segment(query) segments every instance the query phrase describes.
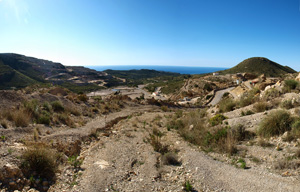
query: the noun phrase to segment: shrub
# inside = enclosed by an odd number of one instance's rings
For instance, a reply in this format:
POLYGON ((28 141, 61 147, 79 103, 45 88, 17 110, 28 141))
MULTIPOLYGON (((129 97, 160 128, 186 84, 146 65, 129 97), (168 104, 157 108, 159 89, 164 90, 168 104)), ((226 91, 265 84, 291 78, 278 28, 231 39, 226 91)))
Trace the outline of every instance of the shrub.
POLYGON ((24 102, 24 106, 26 110, 29 114, 35 118, 38 117, 40 112, 39 107, 39 102, 35 99, 32 100, 24 102))
POLYGON ((52 107, 55 112, 63 112, 65 109, 61 102, 59 101, 53 101, 51 104, 52 107))
POLYGON ((168 107, 166 106, 161 106, 161 110, 165 112, 169 111, 168 110, 168 107))
POLYGON ((32 176, 40 178, 45 178, 49 180, 53 180, 54 179, 57 168, 56 158, 54 152, 51 150, 42 145, 35 145, 31 147, 30 147, 26 150, 25 150, 21 156, 21 167, 26 176, 28 177, 32 176))
POLYGON ((228 118, 226 117, 225 116, 221 114, 218 114, 216 115, 209 120, 209 123, 213 126, 217 125, 222 124, 222 121, 228 118))
POLYGON ((254 114, 254 112, 250 110, 245 111, 247 112, 242 111, 241 114, 241 116, 245 116, 254 114))
POLYGON ((272 89, 269 89, 265 92, 264 97, 264 98, 268 100, 279 97, 280 95, 280 91, 274 88, 270 88, 272 89))
POLYGON ((240 124, 235 126, 229 130, 230 135, 238 141, 241 141, 245 139, 246 137, 246 131, 244 126, 240 124))
POLYGON ((164 136, 163 135, 163 133, 156 128, 153 128, 153 135, 160 137, 164 136))
POLYGON ((89 101, 88 100, 88 99, 87 95, 83 94, 79 94, 81 95, 78 95, 78 99, 83 102, 89 101))
POLYGON ((172 165, 177 166, 181 165, 181 163, 178 159, 178 158, 177 154, 176 154, 172 152, 169 152, 165 154, 162 157, 162 163, 166 165, 172 165))
POLYGON ((43 114, 39 116, 37 120, 37 123, 41 124, 50 125, 50 115, 48 114, 43 114))
POLYGON ((231 111, 235 108, 236 104, 233 99, 229 98, 224 98, 226 99, 222 99, 219 103, 219 108, 220 112, 227 112, 231 111))
POLYGON ((284 110, 277 110, 272 112, 264 118, 260 124, 258 131, 258 134, 264 137, 269 137, 282 134, 287 131, 291 130, 291 126, 293 122, 293 118, 291 117, 290 113, 284 110))
POLYGON ((286 100, 282 102, 280 106, 283 108, 288 109, 290 109, 294 107, 292 100, 288 99, 290 100, 286 100))
POLYGON ((29 125, 30 121, 30 119, 31 119, 29 114, 27 114, 29 113, 23 110, 17 110, 19 111, 15 111, 13 115, 13 120, 16 126, 19 127, 25 127, 29 125))
POLYGON ((266 102, 260 101, 262 102, 258 102, 253 105, 254 110, 257 112, 263 112, 267 110, 268 108, 268 104, 266 102))
POLYGON ((180 120, 173 120, 167 123, 167 128, 170 129, 176 129, 177 130, 184 127, 183 121, 179 119, 180 120))
POLYGON ((168 153, 169 151, 169 147, 167 145, 163 145, 160 141, 160 138, 157 136, 151 134, 149 140, 150 143, 153 147, 155 149, 153 150, 162 154, 168 153))
POLYGON ((61 122, 66 125, 70 127, 74 127, 74 123, 71 118, 70 118, 68 114, 64 113, 62 115, 61 113, 58 117, 60 121, 61 122))
POLYGON ((52 110, 52 106, 47 102, 46 101, 43 105, 43 109, 49 112, 53 111, 52 110))
POLYGON ((297 85, 298 87, 299 82, 295 80, 291 80, 293 79, 289 80, 285 80, 284 83, 284 87, 289 91, 296 89, 297 85))
POLYGON ((289 142, 294 140, 298 140, 296 139, 300 138, 300 121, 299 119, 295 121, 292 125, 292 130, 289 132, 288 133, 286 137, 282 139, 286 140, 284 141, 289 141, 289 142))

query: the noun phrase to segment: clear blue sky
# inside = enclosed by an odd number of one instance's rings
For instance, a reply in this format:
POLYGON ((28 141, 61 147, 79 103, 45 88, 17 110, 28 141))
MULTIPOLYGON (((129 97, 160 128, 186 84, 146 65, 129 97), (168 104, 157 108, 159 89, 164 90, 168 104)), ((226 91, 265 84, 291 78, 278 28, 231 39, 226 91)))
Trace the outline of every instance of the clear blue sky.
POLYGON ((299 0, 0 0, 0 53, 12 52, 60 62, 67 65, 186 65, 216 67, 232 67, 247 58, 255 56, 262 56, 284 65, 288 65, 299 71, 300 67, 300 9, 299 0))

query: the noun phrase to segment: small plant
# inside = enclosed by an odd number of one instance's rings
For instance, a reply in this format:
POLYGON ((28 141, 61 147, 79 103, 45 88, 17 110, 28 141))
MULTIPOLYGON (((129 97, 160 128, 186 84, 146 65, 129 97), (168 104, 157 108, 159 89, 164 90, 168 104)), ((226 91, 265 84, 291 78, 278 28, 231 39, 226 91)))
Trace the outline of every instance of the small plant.
POLYGON ((148 139, 150 144, 153 146, 154 150, 154 151, 158 152, 162 154, 168 153, 169 151, 169 147, 167 145, 163 145, 160 141, 160 138, 157 136, 151 134, 149 139, 148 139))
POLYGON ((218 114, 216 115, 209 120, 210 124, 213 126, 217 125, 222 124, 222 121, 228 118, 226 117, 225 116, 221 114, 218 114))
POLYGON ((6 137, 3 135, 0 137, 3 142, 7 141, 6 140, 6 137))
POLYGON ((163 133, 156 128, 153 128, 153 135, 160 137, 164 136, 163 135, 163 133))
POLYGON ((188 192, 192 192, 193 190, 193 188, 189 180, 185 181, 187 182, 184 182, 183 186, 185 191, 188 192))
POLYGON ((239 160, 238 158, 237 164, 240 168, 245 169, 246 169, 246 163, 244 159, 240 158, 239 160))
POLYGON ((12 154, 13 153, 13 149, 9 148, 8 151, 9 154, 12 154))
POLYGON ((72 166, 76 169, 80 168, 81 164, 82 166, 83 160, 79 160, 77 155, 75 155, 70 157, 69 156, 68 161, 71 165, 72 166))
POLYGON ((178 158, 177 154, 176 154, 172 152, 169 152, 167 153, 162 156, 162 160, 163 164, 168 165, 172 165, 177 166, 181 165, 181 163, 178 159, 178 158))

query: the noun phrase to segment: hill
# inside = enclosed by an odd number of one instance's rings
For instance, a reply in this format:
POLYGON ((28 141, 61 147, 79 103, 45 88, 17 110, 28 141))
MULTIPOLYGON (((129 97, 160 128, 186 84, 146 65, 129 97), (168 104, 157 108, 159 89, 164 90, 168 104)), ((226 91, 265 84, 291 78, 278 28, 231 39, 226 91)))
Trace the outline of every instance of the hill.
POLYGON ((22 88, 31 85, 48 83, 64 87, 74 92, 89 92, 101 89, 107 87, 111 87, 123 85, 135 86, 149 81, 149 78, 164 78, 162 79, 178 76, 181 74, 150 70, 131 70, 127 71, 109 70, 102 72, 80 66, 65 66, 59 63, 12 53, 2 53, 0 56, 0 89, 22 88))
POLYGON ((262 57, 253 57, 245 60, 240 63, 234 67, 220 72, 222 74, 224 74, 245 73, 245 72, 254 74, 259 75, 264 74, 269 77, 276 77, 281 76, 288 73, 296 73, 296 71, 291 68, 287 66, 283 66, 266 58, 262 57))
POLYGON ((25 75, 15 70, 9 66, 5 65, 0 61, 0 89, 4 89, 8 87, 17 87, 15 88, 21 87, 25 87, 35 83, 37 83, 38 82, 25 75))
POLYGON ((60 85, 69 89, 76 92, 90 91, 92 90, 101 89, 102 87, 98 85, 104 81, 103 79, 109 79, 109 77, 104 77, 104 73, 100 72, 90 69, 82 67, 65 66, 60 63, 50 61, 22 55, 18 54, 10 53, 4 53, 0 55, 0 89, 22 88, 30 85, 37 84, 49 83, 53 84, 60 85))

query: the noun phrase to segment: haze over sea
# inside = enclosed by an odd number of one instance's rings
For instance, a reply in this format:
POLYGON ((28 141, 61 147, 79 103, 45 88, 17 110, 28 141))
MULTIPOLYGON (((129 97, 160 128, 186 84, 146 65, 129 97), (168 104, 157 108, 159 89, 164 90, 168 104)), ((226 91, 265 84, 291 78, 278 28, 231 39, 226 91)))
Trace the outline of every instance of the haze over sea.
POLYGON ((137 69, 135 70, 144 69, 149 69, 153 70, 169 72, 173 72, 183 74, 199 74, 210 73, 218 71, 227 69, 228 68, 211 67, 207 67, 187 66, 167 66, 149 65, 108 65, 104 66, 85 66, 87 67, 94 70, 101 71, 109 69, 116 70, 128 70, 137 69))

